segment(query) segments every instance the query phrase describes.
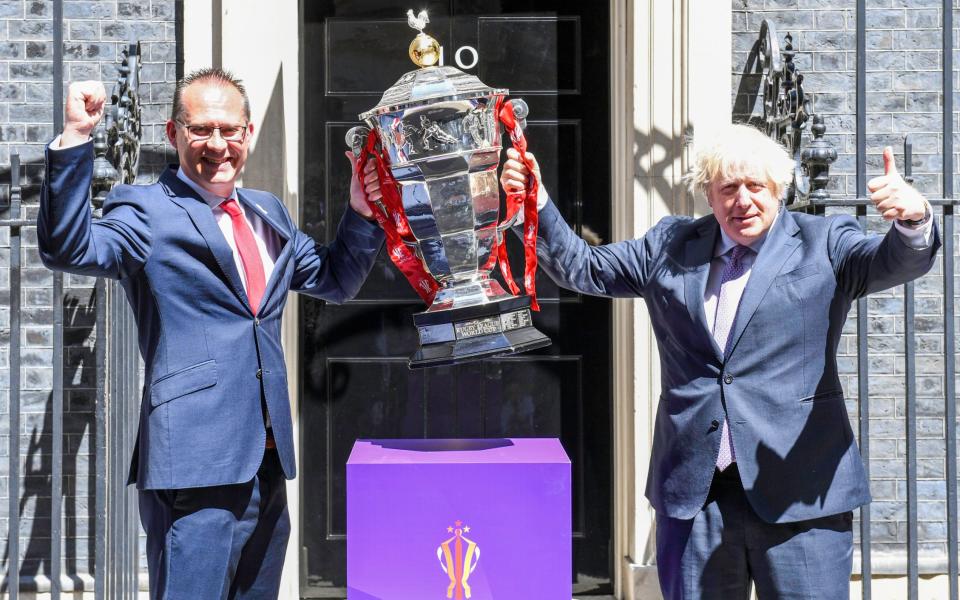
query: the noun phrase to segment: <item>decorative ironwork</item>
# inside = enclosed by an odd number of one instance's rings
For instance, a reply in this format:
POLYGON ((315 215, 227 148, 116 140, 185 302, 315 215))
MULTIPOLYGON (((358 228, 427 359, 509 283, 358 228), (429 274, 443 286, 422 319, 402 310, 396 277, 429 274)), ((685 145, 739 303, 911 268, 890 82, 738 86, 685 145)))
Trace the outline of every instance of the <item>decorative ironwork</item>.
POLYGON ((763 80, 763 122, 766 133, 786 147, 791 153, 795 162, 793 181, 786 191, 785 200, 787 204, 810 199, 825 199, 829 197, 827 189, 830 165, 836 160, 836 150, 823 138, 826 128, 821 117, 812 113, 810 101, 805 95, 803 88, 803 75, 798 70, 793 60, 796 54, 792 36, 788 33, 784 38, 784 46, 781 51, 776 25, 766 18, 762 23, 759 34, 759 51, 762 58, 763 80), (803 131, 812 116, 814 122, 813 129, 814 139, 809 149, 801 150, 803 131))
POLYGON ((111 103, 105 111, 104 117, 94 134, 94 144, 95 156, 93 182, 93 200, 95 207, 100 208, 109 191, 118 183, 134 183, 139 167, 142 127, 141 123, 142 111, 139 94, 140 68, 140 43, 136 41, 123 50, 123 58, 118 70, 119 74, 111 95, 111 103))

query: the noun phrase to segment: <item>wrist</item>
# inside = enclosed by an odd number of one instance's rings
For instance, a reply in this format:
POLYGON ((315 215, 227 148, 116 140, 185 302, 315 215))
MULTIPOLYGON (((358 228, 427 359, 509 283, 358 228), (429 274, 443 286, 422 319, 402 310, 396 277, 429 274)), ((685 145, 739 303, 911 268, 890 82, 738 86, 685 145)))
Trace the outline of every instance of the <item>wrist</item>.
POLYGON ((932 218, 932 211, 929 203, 925 202, 924 213, 920 219, 901 219, 897 221, 905 226, 912 227, 916 227, 924 225, 932 218))
POLYGON ((69 127, 65 127, 60 137, 60 147, 65 148, 82 144, 86 142, 90 139, 90 132, 83 132, 69 127))

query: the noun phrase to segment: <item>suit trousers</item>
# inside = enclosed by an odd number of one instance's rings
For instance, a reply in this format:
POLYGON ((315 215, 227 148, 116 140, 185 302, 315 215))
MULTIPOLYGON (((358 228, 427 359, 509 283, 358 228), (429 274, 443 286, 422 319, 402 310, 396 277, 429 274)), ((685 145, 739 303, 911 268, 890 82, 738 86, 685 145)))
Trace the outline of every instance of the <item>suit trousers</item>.
POLYGON ((151 600, 277 599, 290 526, 285 489, 286 483, 276 450, 268 448, 256 476, 246 483, 195 488, 159 490, 141 490, 139 494, 140 517, 147 537, 147 556, 151 600))
POLYGON ((706 503, 694 519, 684 520, 657 515, 656 524, 657 563, 661 589, 666 600, 748 600, 752 581, 760 600, 840 600, 848 598, 853 554, 852 511, 815 519, 788 523, 767 523, 756 515, 745 495, 735 463, 722 473, 716 471, 706 503))

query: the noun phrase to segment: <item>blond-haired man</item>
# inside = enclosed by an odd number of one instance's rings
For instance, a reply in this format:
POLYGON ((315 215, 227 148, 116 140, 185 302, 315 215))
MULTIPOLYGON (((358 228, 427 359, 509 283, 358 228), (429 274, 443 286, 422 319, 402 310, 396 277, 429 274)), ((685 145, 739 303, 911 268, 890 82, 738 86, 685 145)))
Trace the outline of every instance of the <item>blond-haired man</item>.
MULTIPOLYGON (((912 280, 930 269, 940 242, 928 202, 897 173, 891 149, 884 150, 885 174, 868 182, 871 198, 884 218, 894 222, 886 236, 865 235, 851 216, 820 217, 784 211, 781 196, 793 173, 793 161, 782 147, 753 128, 735 124, 699 149, 688 181, 705 195, 713 213, 702 218, 666 217, 639 239, 592 247, 576 236, 544 194, 541 198, 539 256, 544 270, 561 286, 591 295, 644 298, 661 352, 661 390, 646 494, 657 512, 657 559, 661 588, 666 599, 747 599, 752 581, 761 599, 847 599, 852 562, 852 510, 870 501, 868 482, 846 412, 835 353, 846 316, 855 298, 912 280)), ((528 172, 512 149, 500 180, 507 190, 525 190, 528 172)))

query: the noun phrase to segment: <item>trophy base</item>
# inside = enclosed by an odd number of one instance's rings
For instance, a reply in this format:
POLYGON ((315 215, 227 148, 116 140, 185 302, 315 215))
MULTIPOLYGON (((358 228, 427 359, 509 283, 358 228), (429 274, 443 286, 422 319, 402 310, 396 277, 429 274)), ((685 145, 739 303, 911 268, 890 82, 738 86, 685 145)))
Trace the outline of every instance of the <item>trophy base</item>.
POLYGON ((551 345, 550 339, 533 326, 530 310, 530 299, 525 295, 500 301, 466 307, 414 314, 414 321, 419 331, 421 347, 410 359, 408 365, 412 369, 455 364, 480 359, 519 353, 551 345))

